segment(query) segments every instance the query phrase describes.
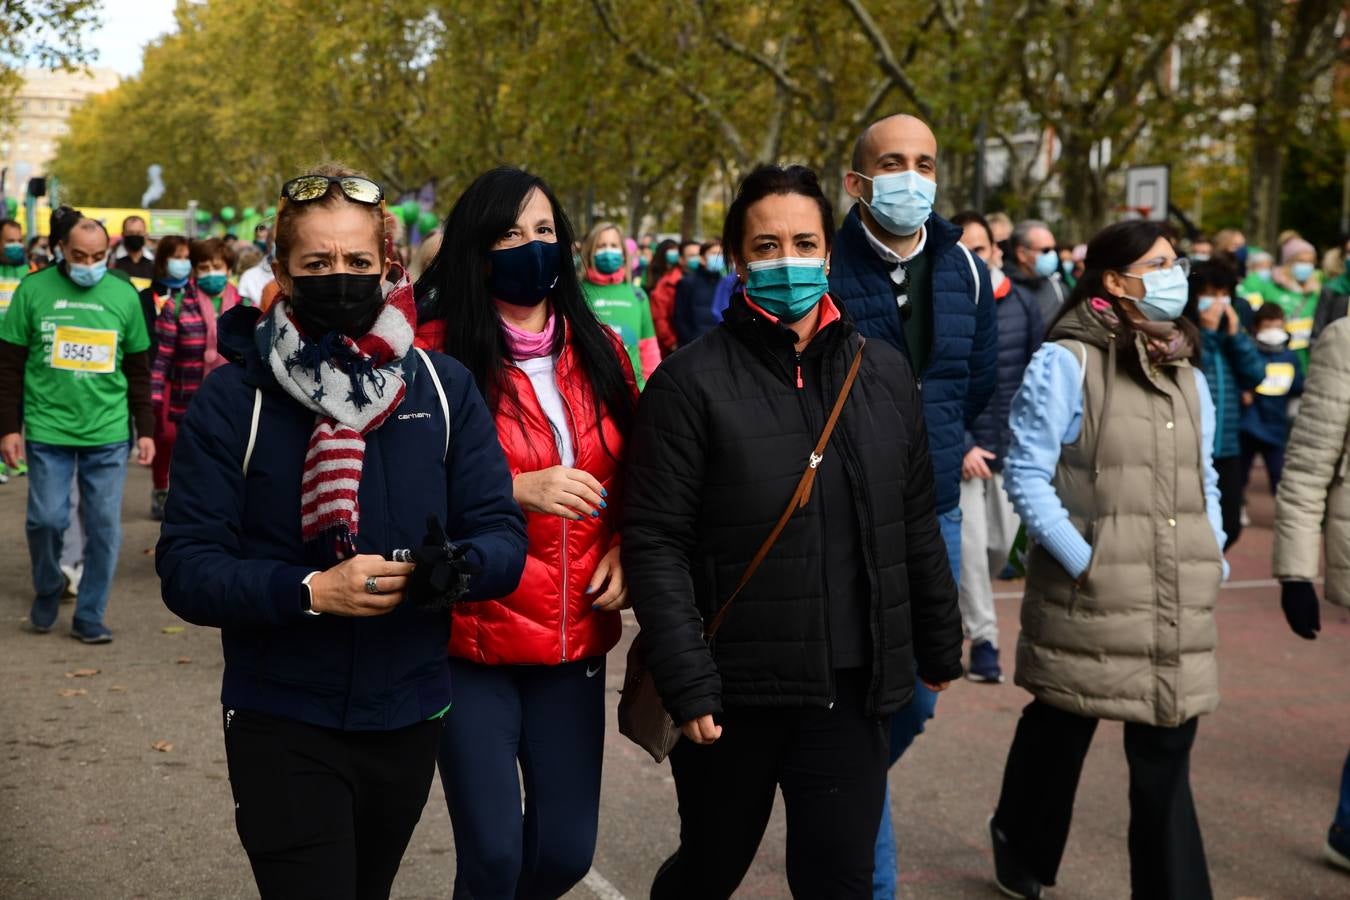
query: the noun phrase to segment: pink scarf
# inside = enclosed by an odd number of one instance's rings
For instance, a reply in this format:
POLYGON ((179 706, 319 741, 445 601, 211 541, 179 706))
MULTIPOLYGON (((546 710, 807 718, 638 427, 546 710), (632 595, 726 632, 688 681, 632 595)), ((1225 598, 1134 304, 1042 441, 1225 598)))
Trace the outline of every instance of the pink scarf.
POLYGON ((627 278, 627 273, 622 269, 608 275, 601 273, 593 267, 588 267, 586 273, 587 279, 593 283, 599 285, 612 285, 621 283, 627 278))
POLYGON ((502 319, 501 323, 511 358, 517 362, 551 356, 556 328, 556 314, 550 313, 547 324, 542 332, 534 333, 518 329, 502 319))

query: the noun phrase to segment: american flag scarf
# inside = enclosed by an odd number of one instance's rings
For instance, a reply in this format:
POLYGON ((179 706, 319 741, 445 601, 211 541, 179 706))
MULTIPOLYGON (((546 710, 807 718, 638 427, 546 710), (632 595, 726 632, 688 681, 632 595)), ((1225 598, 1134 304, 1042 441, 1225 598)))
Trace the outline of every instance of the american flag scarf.
POLYGON ((294 399, 317 415, 306 453, 301 486, 301 536, 315 563, 327 566, 355 555, 355 539, 359 529, 358 493, 362 472, 366 435, 384 423, 400 404, 416 370, 416 356, 412 353, 416 314, 412 283, 400 265, 394 264, 382 287, 385 304, 369 332, 355 340, 335 332, 315 341, 301 334, 292 315, 288 299, 281 295, 259 325, 254 339, 279 385, 294 399))

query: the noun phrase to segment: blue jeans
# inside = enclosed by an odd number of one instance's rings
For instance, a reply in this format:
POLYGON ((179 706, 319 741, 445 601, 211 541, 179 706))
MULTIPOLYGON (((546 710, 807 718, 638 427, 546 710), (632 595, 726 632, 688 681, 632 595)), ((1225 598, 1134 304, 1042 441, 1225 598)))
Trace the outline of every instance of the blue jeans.
MULTIPOLYGON (((914 697, 909 705, 892 716, 891 731, 890 761, 893 766, 924 729, 928 720, 934 717, 938 694, 928 689, 916 676, 914 697)), ((897 859, 889 799, 889 784, 887 784, 885 801, 876 843, 874 869, 873 900, 890 900, 895 896, 897 884, 897 859)), ((939 525, 946 547, 953 580, 959 584, 961 564, 961 530, 962 516, 959 507, 938 516, 939 525)))
POLYGON ((72 479, 77 479, 80 493, 79 512, 85 535, 84 568, 79 587, 73 625, 84 629, 102 624, 120 550, 120 513, 129 452, 127 442, 89 448, 56 446, 29 441, 25 448, 30 471, 26 529, 36 596, 29 616, 35 627, 51 628, 57 620, 64 581, 60 566, 65 532, 70 525, 72 479))

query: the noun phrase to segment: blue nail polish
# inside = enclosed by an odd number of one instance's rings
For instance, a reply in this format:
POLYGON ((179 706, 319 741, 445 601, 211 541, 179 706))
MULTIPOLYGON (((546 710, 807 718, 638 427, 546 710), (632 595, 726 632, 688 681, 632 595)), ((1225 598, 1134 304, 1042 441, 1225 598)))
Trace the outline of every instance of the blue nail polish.
POLYGON ((602 500, 599 505, 601 509, 603 509, 607 508, 607 503, 603 500, 602 500))
POLYGON ((593 510, 591 514, 592 518, 598 518, 599 516, 599 511, 593 510))
POLYGON ((601 607, 597 602, 596 604, 592 604, 592 609, 596 611, 599 611, 601 607))
POLYGON ((593 594, 595 590, 595 587, 591 586, 593 587, 588 587, 585 593, 588 595, 593 594))
POLYGON ((601 494, 602 497, 608 497, 607 490, 602 487, 601 494))

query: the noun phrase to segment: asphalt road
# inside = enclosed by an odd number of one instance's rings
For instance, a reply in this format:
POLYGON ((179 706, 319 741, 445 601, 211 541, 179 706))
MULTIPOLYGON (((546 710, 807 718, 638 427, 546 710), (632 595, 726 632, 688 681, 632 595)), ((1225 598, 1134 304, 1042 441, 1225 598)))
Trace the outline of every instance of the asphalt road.
MULTIPOLYGON (((257 896, 233 826, 217 700, 222 667, 218 638, 212 630, 185 626, 161 605, 151 552, 158 529, 147 517, 149 474, 136 469, 128 480, 123 552, 108 619, 117 639, 108 646, 86 647, 59 633, 35 637, 16 628, 31 599, 29 567, 23 532, 25 481, 0 486, 0 652, 0 898, 232 898, 257 896)), ((1217 898, 1350 898, 1350 875, 1324 866, 1318 851, 1334 807, 1350 729, 1350 617, 1325 606, 1322 638, 1307 644, 1287 632, 1269 576, 1271 501, 1255 495, 1250 506, 1254 524, 1231 555, 1235 573, 1219 607, 1223 707, 1202 722, 1193 759, 1193 780, 1217 898)), ((941 699, 938 718, 892 773, 893 808, 900 846, 902 898, 994 898, 984 823, 996 799, 1004 758, 1025 693, 1015 687, 960 683, 941 699)), ((611 728, 607 741, 601 832, 593 875, 569 896, 606 900, 645 897, 651 874, 675 845, 678 824, 668 767, 655 765, 611 728)), ((1128 897, 1126 774, 1119 725, 1103 725, 1086 766, 1056 899, 1128 897)), ((444 802, 436 783, 394 888, 396 898, 448 897, 455 851, 444 802)), ((786 897, 781 805, 739 897, 786 897)), ((1017 585, 999 584, 1004 647, 1016 643, 1017 585)), ((608 672, 612 706, 622 672, 622 646, 608 672)), ((67 628, 72 607, 64 606, 60 628, 67 628)))

